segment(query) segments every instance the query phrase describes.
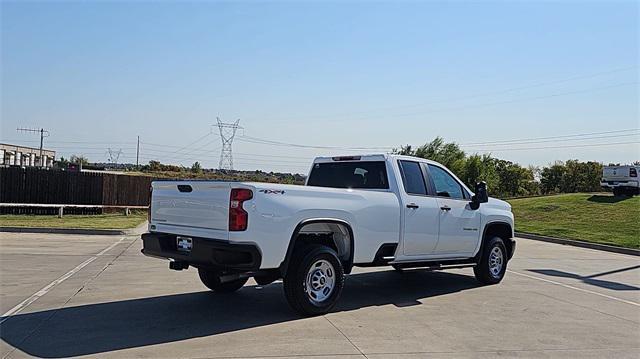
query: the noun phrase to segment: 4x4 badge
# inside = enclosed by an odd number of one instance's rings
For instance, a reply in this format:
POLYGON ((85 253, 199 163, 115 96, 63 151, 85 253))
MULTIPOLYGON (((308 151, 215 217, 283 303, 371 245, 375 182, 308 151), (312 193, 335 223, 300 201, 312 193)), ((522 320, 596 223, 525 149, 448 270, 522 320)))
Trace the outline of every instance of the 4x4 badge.
POLYGON ((265 189, 261 189, 258 191, 267 194, 283 194, 286 192, 283 190, 277 190, 265 189))

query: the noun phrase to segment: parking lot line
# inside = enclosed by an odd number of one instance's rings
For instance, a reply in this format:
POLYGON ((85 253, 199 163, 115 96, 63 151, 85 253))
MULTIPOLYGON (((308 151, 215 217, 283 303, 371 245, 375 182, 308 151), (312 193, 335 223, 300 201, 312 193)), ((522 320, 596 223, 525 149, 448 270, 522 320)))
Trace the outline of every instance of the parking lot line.
POLYGON ((106 253, 124 240, 127 237, 123 237, 98 253, 89 258, 57 279, 53 281, 46 286, 23 301, 15 306, 1 316, 0 323, 1 324, 12 316, 18 313, 46 294, 55 287, 63 282, 106 253))
POLYGON ((628 304, 640 307, 640 303, 635 302, 626 300, 601 293, 573 286, 559 282, 530 275, 522 273, 517 272, 512 270, 507 270, 507 272, 524 277, 541 281, 556 285, 575 290, 596 295, 609 299, 628 304))

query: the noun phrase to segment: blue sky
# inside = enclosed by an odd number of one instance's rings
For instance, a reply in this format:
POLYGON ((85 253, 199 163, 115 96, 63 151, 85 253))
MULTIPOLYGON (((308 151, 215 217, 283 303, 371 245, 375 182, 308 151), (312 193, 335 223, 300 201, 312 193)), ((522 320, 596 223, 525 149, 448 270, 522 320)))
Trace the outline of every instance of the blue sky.
POLYGON ((83 153, 95 161, 106 160, 107 148, 124 150, 120 161, 135 161, 135 140, 141 136, 143 162, 153 159, 190 165, 196 160, 211 168, 218 165, 220 141, 215 133, 207 136, 217 116, 229 121, 239 118, 244 128, 234 142, 236 168, 305 172, 312 156, 356 152, 347 148, 361 147, 372 153, 403 144, 421 145, 437 136, 463 144, 467 152, 485 152, 526 165, 571 159, 624 162, 640 159, 639 132, 606 132, 640 128, 638 102, 639 10, 637 2, 544 2, 201 2, 189 3, 107 2, 2 2, 1 141, 35 145, 37 137, 15 132, 17 126, 44 127, 52 133, 44 143, 64 156, 83 153), (308 148, 258 143, 250 138, 305 145, 337 148, 308 148), (478 145, 483 142, 546 138, 521 142, 478 145), (545 138, 586 133, 599 133, 583 137, 545 138), (608 146, 582 146, 621 143, 608 146))

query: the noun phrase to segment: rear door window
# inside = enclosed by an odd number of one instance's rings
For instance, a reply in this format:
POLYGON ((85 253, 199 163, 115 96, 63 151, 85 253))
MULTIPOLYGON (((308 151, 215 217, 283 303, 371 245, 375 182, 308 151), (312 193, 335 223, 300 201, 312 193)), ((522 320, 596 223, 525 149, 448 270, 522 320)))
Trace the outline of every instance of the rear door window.
POLYGON ((399 161, 402 178, 405 190, 407 194, 422 195, 427 195, 426 183, 425 183, 421 168, 418 162, 408 161, 403 160, 399 161))

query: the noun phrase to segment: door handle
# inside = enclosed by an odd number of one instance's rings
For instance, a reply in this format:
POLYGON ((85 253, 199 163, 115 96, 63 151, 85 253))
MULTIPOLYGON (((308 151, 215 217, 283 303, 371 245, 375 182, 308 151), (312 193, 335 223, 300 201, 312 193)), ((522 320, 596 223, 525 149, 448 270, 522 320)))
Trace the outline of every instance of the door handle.
POLYGON ((446 211, 450 211, 451 209, 451 207, 449 207, 445 205, 445 206, 440 207, 441 210, 446 211))
POLYGON ((410 203, 405 206, 408 208, 416 209, 420 207, 416 204, 414 203, 410 203))

